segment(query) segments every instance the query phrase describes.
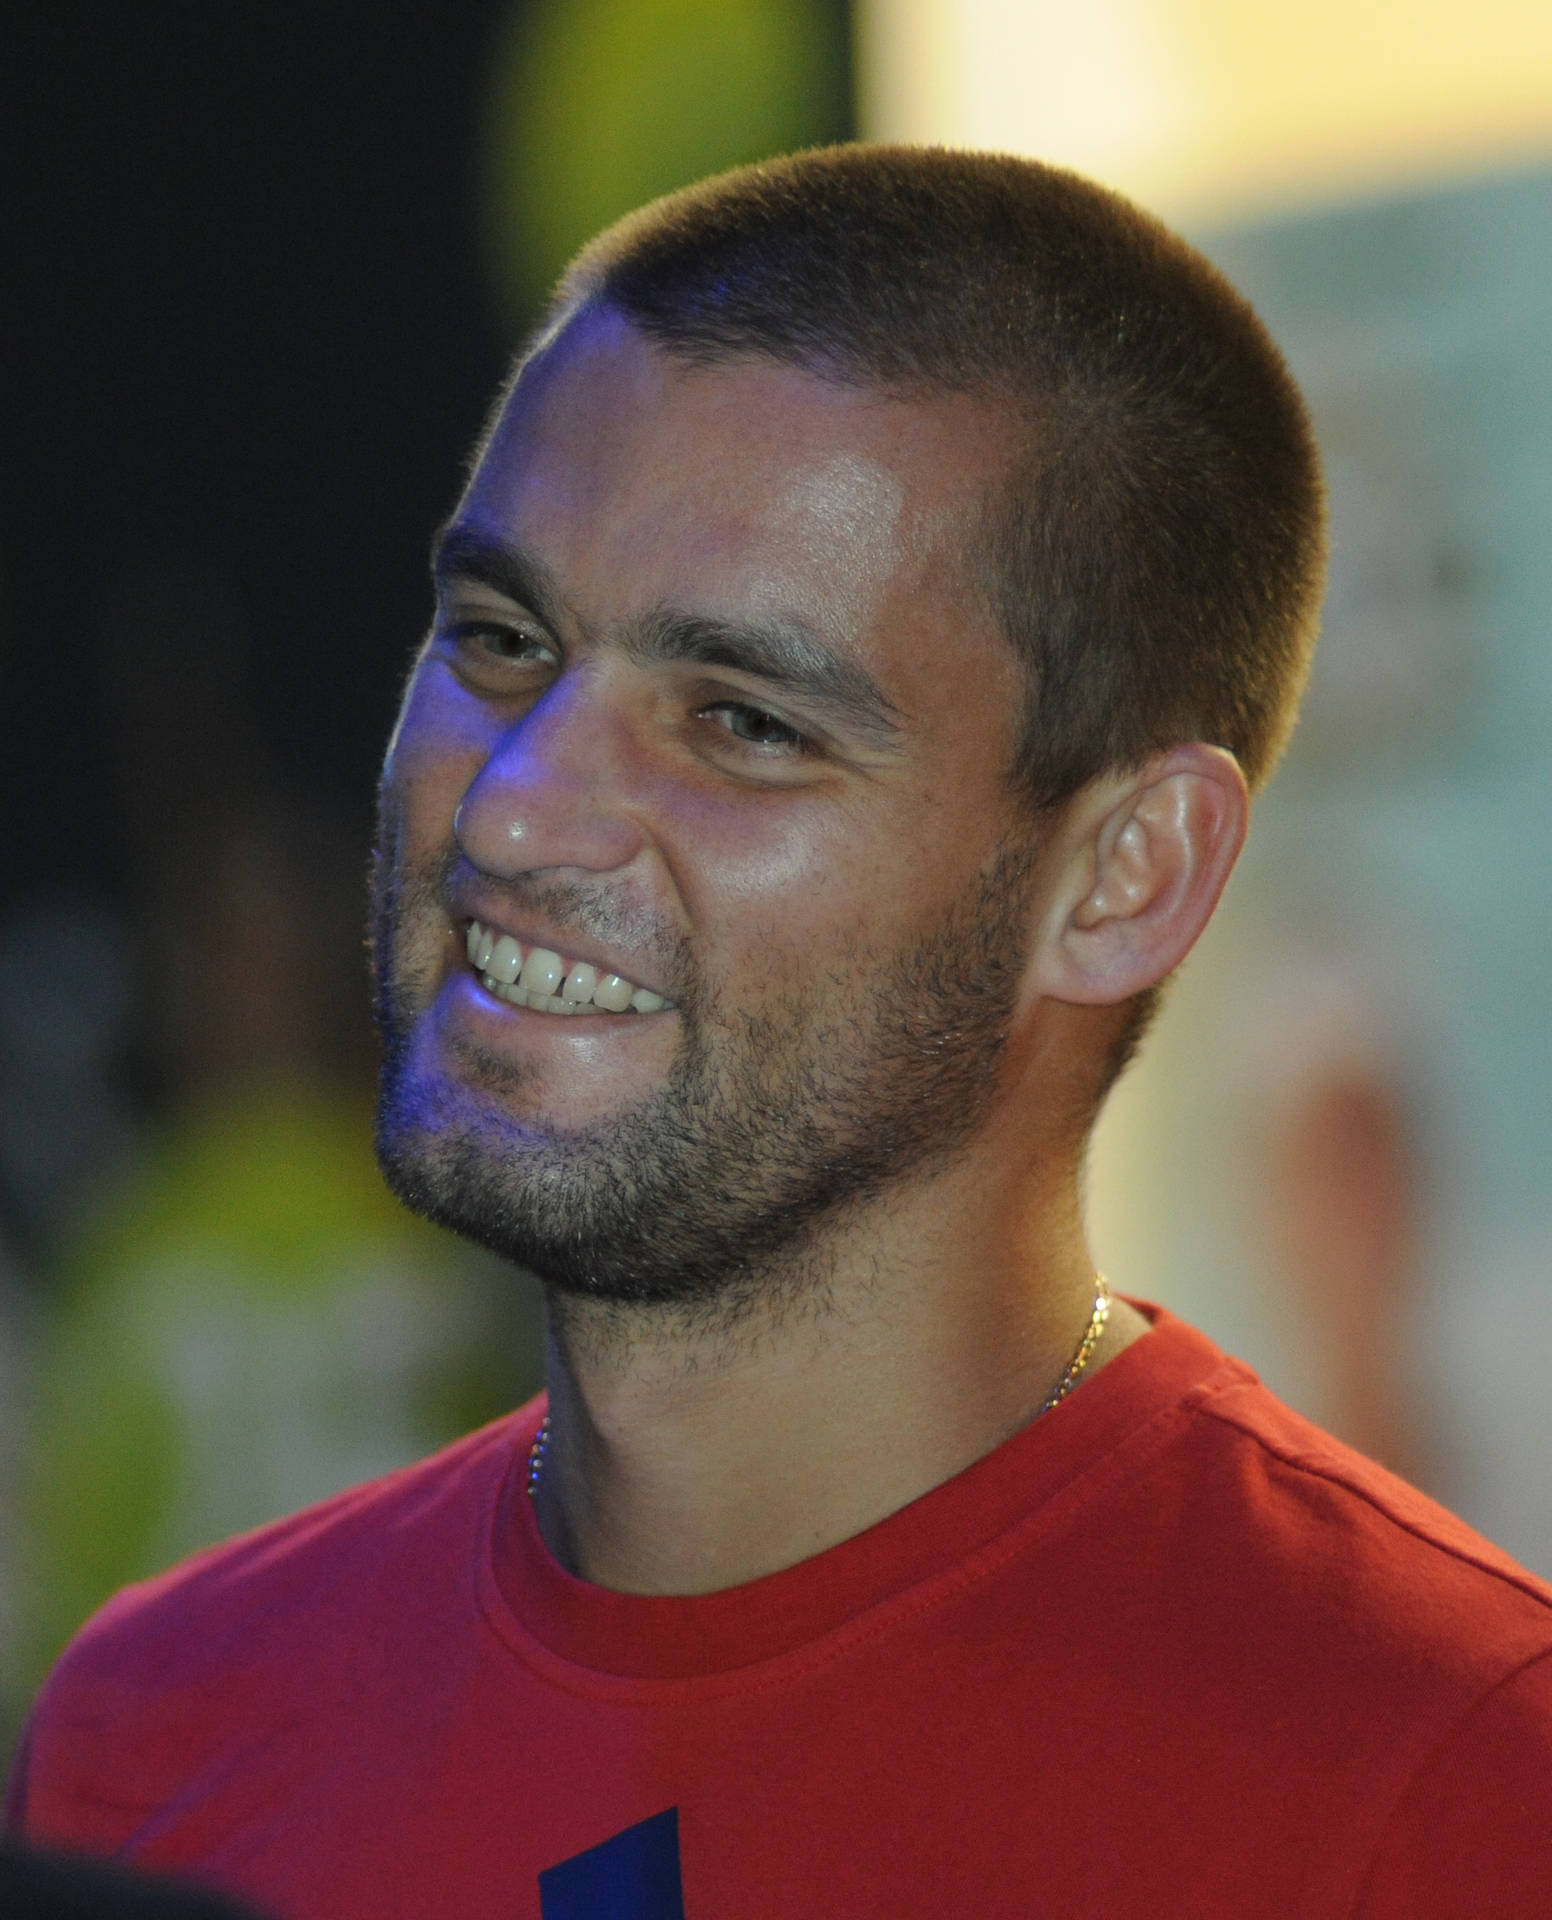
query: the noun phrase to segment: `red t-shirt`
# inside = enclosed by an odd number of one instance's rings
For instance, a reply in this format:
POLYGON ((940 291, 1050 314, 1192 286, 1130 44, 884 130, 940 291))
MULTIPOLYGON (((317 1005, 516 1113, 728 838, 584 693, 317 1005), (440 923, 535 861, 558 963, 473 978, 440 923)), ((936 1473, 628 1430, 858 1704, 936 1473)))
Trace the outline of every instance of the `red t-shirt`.
POLYGON ((535 1405, 423 1463, 212 1551, 113 1600, 74 1642, 40 1698, 14 1785, 14 1819, 29 1836, 194 1874, 292 1920, 898 1920, 1259 1916, 1520 1916, 1552 1913, 1552 1592, 1429 1501, 1296 1417, 1200 1335, 1161 1312, 1153 1329, 1056 1409, 972 1467, 861 1535, 799 1566, 735 1590, 687 1599, 616 1595, 568 1576, 544 1549, 522 1486, 535 1405))

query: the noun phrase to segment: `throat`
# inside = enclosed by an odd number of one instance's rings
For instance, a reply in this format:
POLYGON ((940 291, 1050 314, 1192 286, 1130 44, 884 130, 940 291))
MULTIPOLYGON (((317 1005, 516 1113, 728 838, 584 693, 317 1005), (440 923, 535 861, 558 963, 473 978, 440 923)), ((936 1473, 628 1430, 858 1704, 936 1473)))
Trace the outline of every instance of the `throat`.
POLYGON ((599 1370, 566 1339, 551 1343, 553 1430, 535 1489, 535 1515, 552 1553, 577 1576, 619 1592, 662 1595, 708 1593, 756 1580, 810 1558, 871 1527, 982 1458, 1061 1399, 1078 1392, 1147 1325, 1122 1301, 1097 1321, 1092 1275, 1080 1280, 1040 1332, 1026 1325, 1021 1355, 951 1352, 891 1328, 889 1317, 828 1312, 743 1330, 736 1345, 698 1346, 699 1364, 678 1350, 615 1347, 612 1365, 599 1370))

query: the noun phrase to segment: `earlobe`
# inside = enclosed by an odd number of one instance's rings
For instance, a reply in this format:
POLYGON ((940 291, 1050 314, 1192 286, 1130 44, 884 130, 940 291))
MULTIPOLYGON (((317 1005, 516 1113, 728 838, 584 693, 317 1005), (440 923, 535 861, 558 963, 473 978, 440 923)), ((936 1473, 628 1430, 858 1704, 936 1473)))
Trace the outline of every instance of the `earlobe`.
POLYGON ((1213 913, 1241 848, 1248 820, 1248 789, 1236 759, 1223 748, 1190 742, 1157 756, 1134 774, 1093 783, 1074 807, 1068 896, 1061 901, 1043 953, 1043 989, 1054 998, 1080 1004, 1117 1004, 1162 981, 1184 960, 1213 913))

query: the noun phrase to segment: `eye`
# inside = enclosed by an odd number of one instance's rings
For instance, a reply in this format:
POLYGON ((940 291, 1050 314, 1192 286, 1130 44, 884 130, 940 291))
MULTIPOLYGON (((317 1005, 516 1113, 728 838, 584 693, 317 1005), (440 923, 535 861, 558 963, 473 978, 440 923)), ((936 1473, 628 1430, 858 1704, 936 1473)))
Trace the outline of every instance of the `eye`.
POLYGON ((531 698, 556 670, 560 660, 554 643, 542 630, 520 621, 472 611, 460 614, 450 609, 438 622, 433 643, 460 680, 479 696, 498 699, 531 698))
POLYGON ((471 619, 450 624, 444 631, 460 654, 482 656, 503 662, 551 664, 555 659, 555 651, 550 642, 534 632, 492 621, 471 619))
POLYGON ((735 739, 752 747, 774 754, 797 755, 811 751, 812 743, 793 726, 766 710, 746 702, 723 700, 700 709, 700 715, 712 719, 735 739))

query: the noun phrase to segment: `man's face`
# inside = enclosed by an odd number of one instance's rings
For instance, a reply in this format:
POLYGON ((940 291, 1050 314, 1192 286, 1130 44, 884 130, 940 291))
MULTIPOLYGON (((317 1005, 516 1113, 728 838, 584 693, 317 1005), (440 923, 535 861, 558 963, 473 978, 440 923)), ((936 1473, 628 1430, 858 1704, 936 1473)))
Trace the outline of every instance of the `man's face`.
POLYGON ((799 1266, 823 1225, 965 1144, 985 1117, 1015 996, 1029 889, 1030 836, 1005 779, 1023 684, 1011 652, 966 584, 962 545, 1001 452, 989 416, 970 401, 907 402, 842 388, 759 359, 692 369, 667 357, 609 311, 584 313, 524 372, 442 542, 435 626, 414 672, 383 776, 376 896, 379 1004, 388 1050, 378 1144, 390 1180, 410 1203, 572 1290, 628 1301, 725 1302, 799 1266))

